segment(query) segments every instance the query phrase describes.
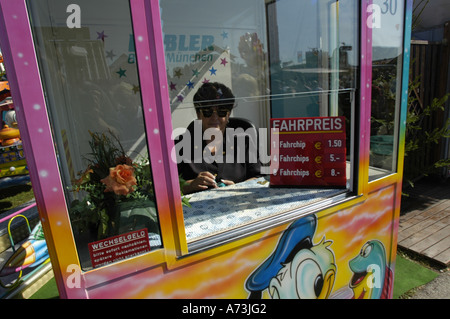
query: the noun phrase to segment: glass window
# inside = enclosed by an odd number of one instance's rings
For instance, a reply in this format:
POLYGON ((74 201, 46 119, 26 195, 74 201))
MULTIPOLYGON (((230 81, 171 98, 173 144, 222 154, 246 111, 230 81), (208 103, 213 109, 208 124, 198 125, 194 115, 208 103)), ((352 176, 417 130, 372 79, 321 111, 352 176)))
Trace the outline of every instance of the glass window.
POLYGON ((372 43, 373 47, 372 84, 372 97, 371 124, 369 181, 394 173, 397 169, 397 161, 399 114, 401 99, 403 37, 404 1, 400 0, 374 0, 373 7, 372 43))
POLYGON ((233 0, 228 1, 206 0, 160 0, 166 65, 174 131, 175 149, 172 154, 178 165, 178 172, 186 183, 182 189, 191 206, 183 208, 187 240, 190 247, 218 240, 218 236, 237 236, 237 232, 247 233, 253 229, 261 229, 261 222, 273 225, 281 217, 285 222, 287 214, 332 203, 336 199, 344 197, 355 188, 353 174, 356 167, 354 162, 357 103, 357 84, 359 65, 359 1, 233 0), (333 129, 341 135, 330 135, 331 123, 338 123, 333 129), (290 148, 292 153, 282 153, 282 148, 290 148), (278 132, 271 131, 271 127, 278 127, 278 132))
POLYGON ((162 247, 149 156, 142 110, 129 4, 126 0, 67 1, 57 0, 29 0, 28 5, 39 64, 62 178, 73 232, 82 268, 86 270, 162 247))

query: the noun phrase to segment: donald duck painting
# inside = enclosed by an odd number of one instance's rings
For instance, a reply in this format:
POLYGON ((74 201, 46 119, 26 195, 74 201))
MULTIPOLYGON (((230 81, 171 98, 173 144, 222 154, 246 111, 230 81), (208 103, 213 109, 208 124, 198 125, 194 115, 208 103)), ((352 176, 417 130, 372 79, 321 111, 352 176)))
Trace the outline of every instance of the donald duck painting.
POLYGON ((313 244, 313 238, 316 230, 317 218, 315 215, 309 215, 292 223, 284 232, 280 239, 276 248, 270 257, 254 271, 246 281, 246 287, 250 294, 249 298, 262 298, 263 291, 267 289, 271 297, 275 299, 324 299, 328 298, 333 288, 336 276, 336 269, 334 253, 329 247, 332 243, 324 238, 317 244, 313 244))

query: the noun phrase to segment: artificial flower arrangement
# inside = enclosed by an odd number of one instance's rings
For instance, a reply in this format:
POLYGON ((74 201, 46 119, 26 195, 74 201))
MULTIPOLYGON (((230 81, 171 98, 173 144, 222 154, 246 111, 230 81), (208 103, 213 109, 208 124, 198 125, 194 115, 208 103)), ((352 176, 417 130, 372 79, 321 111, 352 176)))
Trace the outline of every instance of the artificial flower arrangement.
MULTIPOLYGON (((91 138, 89 144, 92 152, 85 158, 88 162, 87 168, 73 184, 73 190, 78 198, 71 203, 70 212, 72 223, 80 233, 94 230, 97 234, 97 239, 101 239, 131 230, 137 227, 147 227, 148 232, 159 233, 159 228, 156 210, 150 165, 148 159, 143 158, 134 162, 124 151, 119 140, 113 133, 109 132, 109 135, 90 132, 91 138)), ((188 198, 182 197, 183 205, 189 205, 188 198)))

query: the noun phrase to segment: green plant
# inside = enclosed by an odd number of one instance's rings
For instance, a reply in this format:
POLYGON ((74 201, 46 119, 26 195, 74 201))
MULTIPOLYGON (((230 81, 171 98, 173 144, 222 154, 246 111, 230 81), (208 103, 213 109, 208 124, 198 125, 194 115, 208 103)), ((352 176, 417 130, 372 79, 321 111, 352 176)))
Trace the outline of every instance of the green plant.
MULTIPOLYGON (((426 106, 422 105, 417 93, 421 83, 421 79, 418 75, 415 79, 410 79, 408 87, 408 104, 406 128, 405 155, 404 181, 414 187, 414 180, 427 175, 435 171, 440 168, 450 167, 450 159, 440 159, 424 167, 416 167, 408 161, 408 159, 425 152, 429 151, 428 147, 431 145, 436 145, 444 138, 450 138, 450 119, 448 119, 440 126, 436 126, 430 131, 426 131, 422 129, 424 122, 437 116, 438 113, 444 111, 446 103, 450 95, 449 92, 441 97, 435 97, 432 101, 431 105, 426 106)), ((430 0, 419 0, 414 3, 412 29, 414 31, 420 23, 421 16, 429 4, 430 0)), ((411 61, 411 68, 413 68, 416 61, 411 61)))
MULTIPOLYGON (((445 106, 450 94, 434 98, 429 105, 423 105, 419 97, 418 90, 421 85, 421 77, 419 76, 410 80, 408 86, 407 115, 405 138, 405 155, 404 178, 405 183, 414 186, 414 181, 422 176, 428 175, 443 167, 450 167, 450 159, 444 159, 434 160, 426 165, 420 165, 411 159, 416 157, 421 158, 423 154, 429 153, 433 146, 437 145, 445 138, 450 137, 450 118, 440 125, 434 120, 435 126, 431 129, 424 129, 425 123, 430 122, 439 117, 439 113, 445 111, 445 106)), ((372 112, 371 123, 371 136, 384 135, 395 135, 395 120, 396 74, 389 68, 378 67, 373 70, 372 112)), ((411 66, 413 69, 415 61, 412 61, 411 66)), ((393 60, 388 62, 392 64, 396 64, 393 60)))
MULTIPOLYGON (((118 234, 124 215, 128 217, 132 216, 136 219, 146 219, 146 224, 156 232, 158 231, 153 184, 149 160, 145 158, 134 160, 127 156, 122 147, 119 140, 113 133, 109 132, 109 135, 90 132, 91 136, 90 146, 91 152, 85 158, 88 163, 86 170, 80 174, 79 180, 74 181, 72 189, 77 199, 72 202, 69 210, 72 223, 80 233, 89 230, 96 229, 98 239, 118 234)), ((189 206, 188 199, 183 197, 182 203, 189 206)))
POLYGON ((396 80, 396 74, 391 72, 393 71, 388 68, 374 68, 373 72, 374 74, 372 84, 373 88, 372 99, 372 103, 371 130, 372 136, 377 135, 394 135, 395 124, 394 120, 395 116, 396 80))
MULTIPOLYGON (((431 118, 438 116, 439 112, 443 112, 447 101, 450 96, 450 92, 439 98, 435 97, 432 101, 430 105, 424 106, 418 97, 417 90, 420 85, 420 76, 409 82, 408 108, 406 126, 405 153, 405 157, 412 157, 424 152, 432 145, 438 145, 442 138, 450 138, 450 119, 448 119, 441 125, 434 127, 430 130, 423 130, 423 123, 431 118)), ((424 167, 416 168, 406 162, 404 173, 406 182, 413 186, 413 180, 418 177, 427 175, 433 172, 437 169, 445 167, 450 167, 450 159, 440 159, 424 167)))

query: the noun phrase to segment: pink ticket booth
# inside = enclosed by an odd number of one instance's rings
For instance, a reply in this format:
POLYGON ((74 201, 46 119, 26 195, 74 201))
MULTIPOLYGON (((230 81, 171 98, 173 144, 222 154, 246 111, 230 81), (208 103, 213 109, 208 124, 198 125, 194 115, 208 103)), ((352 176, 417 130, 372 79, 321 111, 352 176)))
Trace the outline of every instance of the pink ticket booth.
MULTIPOLYGON (((61 298, 288 298, 378 299, 392 297, 400 207, 405 135, 412 0, 310 1, 278 0, 94 0, 0 0, 0 45, 5 61, 28 167, 57 285, 61 298), (234 141, 244 143, 252 157, 236 162, 234 144, 205 164, 206 134, 200 118, 226 118, 234 141), (190 151, 201 156, 198 165, 214 166, 219 178, 214 186, 204 190, 186 191, 193 182, 181 169, 190 151), (217 106, 198 109, 196 93, 207 84, 223 83, 233 93, 232 110, 217 106), (257 163, 258 174, 228 183, 232 175, 250 163, 257 163)), ((213 98, 222 101, 222 90, 213 98)))

